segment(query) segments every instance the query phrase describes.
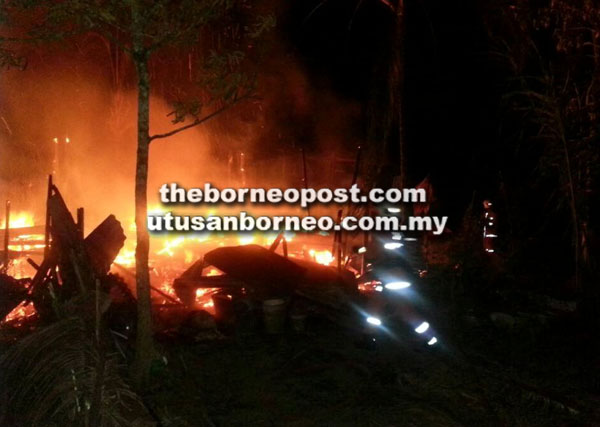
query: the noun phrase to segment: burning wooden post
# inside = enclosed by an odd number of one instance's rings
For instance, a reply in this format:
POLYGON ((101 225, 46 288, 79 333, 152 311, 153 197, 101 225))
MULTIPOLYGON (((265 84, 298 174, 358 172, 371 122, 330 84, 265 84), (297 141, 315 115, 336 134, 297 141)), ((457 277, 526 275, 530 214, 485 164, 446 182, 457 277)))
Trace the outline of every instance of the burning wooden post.
MULTIPOLYGON (((356 156, 354 164, 354 169, 353 173, 352 180, 350 187, 351 188, 357 184, 358 177, 360 169, 362 152, 362 146, 359 145, 357 148, 356 156)), ((346 257, 348 252, 347 249, 347 233, 345 237, 340 230, 339 241, 341 246, 341 250, 338 249, 339 254, 338 259, 338 268, 341 268, 342 262, 342 257, 346 257)), ((345 206, 348 213, 350 210, 350 202, 345 206)), ((341 223, 341 217, 340 220, 341 223)))
MULTIPOLYGON (((343 230, 339 229, 334 232, 334 239, 332 249, 332 253, 337 259, 337 264, 338 272, 341 272, 343 264, 341 259, 347 256, 347 251, 346 244, 347 242, 344 238, 343 230)), ((362 151, 362 147, 358 145, 354 166, 352 181, 350 185, 350 188, 357 184, 358 176, 360 169, 360 164, 362 151)), ((337 219, 337 224, 341 224, 343 217, 343 207, 338 210, 337 219)), ((346 206, 346 210, 349 211, 349 206, 351 202, 349 201, 346 206)))
POLYGON ((362 147, 358 145, 357 149, 357 153, 355 163, 355 167, 354 169, 352 182, 351 186, 355 185, 357 182, 359 172, 360 168, 361 157, 362 151, 362 147))
POLYGON ((52 195, 53 181, 51 173, 48 178, 48 182, 46 204, 46 219, 45 223, 44 246, 44 259, 47 259, 49 254, 50 225, 50 219, 51 219, 49 206, 49 202, 52 195))
POLYGON ((9 245, 10 223, 10 202, 8 199, 6 202, 5 231, 4 234, 4 258, 2 271, 5 272, 7 271, 9 262, 9 245))

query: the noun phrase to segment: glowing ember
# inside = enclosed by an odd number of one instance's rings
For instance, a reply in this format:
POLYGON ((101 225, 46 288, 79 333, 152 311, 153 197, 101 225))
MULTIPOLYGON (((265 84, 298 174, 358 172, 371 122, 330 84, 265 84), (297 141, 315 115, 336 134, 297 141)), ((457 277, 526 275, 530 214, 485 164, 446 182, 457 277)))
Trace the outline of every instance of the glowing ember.
POLYGON ((377 288, 381 287, 382 283, 378 281, 373 280, 373 281, 361 283, 358 284, 358 290, 361 292, 370 293, 376 291, 381 291, 377 288))
POLYGON ((4 319, 1 323, 7 323, 11 322, 18 325, 22 321, 36 314, 36 311, 34 307, 32 302, 22 301, 19 305, 12 310, 4 319))
POLYGON ((196 306, 200 307, 205 310, 211 313, 214 313, 214 303, 212 299, 212 295, 220 289, 216 288, 198 288, 196 291, 196 295, 195 302, 196 306))
POLYGON ((178 298, 170 282, 165 282, 160 285, 159 289, 164 293, 170 296, 175 299, 179 299, 178 298))
POLYGON ((213 293, 219 290, 218 288, 198 288, 196 291, 196 303, 199 304, 203 304, 207 296, 209 296, 213 293))
POLYGON ((10 262, 7 270, 6 274, 17 279, 21 279, 33 277, 35 275, 36 271, 27 261, 26 257, 21 257, 15 259, 10 262))

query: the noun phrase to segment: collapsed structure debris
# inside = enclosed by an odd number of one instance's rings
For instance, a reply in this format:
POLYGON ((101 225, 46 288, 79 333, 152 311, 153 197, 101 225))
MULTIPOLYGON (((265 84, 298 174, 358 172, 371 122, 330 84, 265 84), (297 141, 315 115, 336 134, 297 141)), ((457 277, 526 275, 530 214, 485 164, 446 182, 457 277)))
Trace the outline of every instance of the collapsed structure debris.
MULTIPOLYGON (((325 265, 306 259, 296 258, 288 253, 288 241, 281 232, 268 248, 253 244, 249 245, 219 247, 208 252, 175 280, 169 280, 169 287, 152 285, 152 291, 162 300, 162 304, 155 306, 157 318, 168 316, 177 311, 197 312, 205 308, 219 320, 218 310, 232 312, 232 307, 242 301, 250 301, 258 308, 264 300, 276 298, 308 300, 328 312, 329 317, 335 317, 355 302, 358 290, 355 276, 350 271, 325 265), (215 268, 224 274, 214 275, 215 268), (234 299, 232 305, 226 299, 234 299), (282 254, 276 252, 280 246, 282 254)), ((30 304, 39 318, 51 319, 57 316, 57 301, 64 302, 97 288, 110 295, 112 317, 118 319, 115 329, 122 332, 135 330, 135 296, 121 278, 110 271, 123 273, 127 281, 136 276, 134 271, 114 263, 126 240, 122 226, 114 215, 110 215, 85 237, 84 232, 84 209, 78 208, 76 220, 69 210, 59 190, 50 177, 48 184, 45 225, 31 228, 37 232, 35 249, 37 255, 44 255, 40 263, 27 258, 35 273, 32 278, 17 280, 7 276, 1 279, 3 294, 11 297, 4 300, 1 309, 2 319, 20 304, 30 304)), ((10 255, 15 258, 26 256, 30 252, 10 255)), ((9 237, 10 230, 8 226, 3 235, 9 237)))
MULTIPOLYGON (((3 295, 6 295, 0 308, 0 318, 4 319, 6 315, 23 302, 33 302, 39 317, 53 316, 54 299, 66 300, 79 293, 85 293, 96 285, 97 281, 105 286, 105 291, 110 292, 111 284, 116 281, 108 276, 110 266, 123 246, 125 239, 122 227, 113 215, 109 216, 85 238, 83 228, 83 209, 78 210, 78 222, 76 223, 68 209, 60 192, 49 177, 46 222, 44 229, 44 258, 39 265, 30 259, 29 263, 35 268, 36 272, 33 278, 17 280, 3 274, 0 280, 0 287, 3 295)), ((4 232, 7 237, 11 229, 7 227, 4 232)), ((39 226, 34 229, 39 232, 39 226)))

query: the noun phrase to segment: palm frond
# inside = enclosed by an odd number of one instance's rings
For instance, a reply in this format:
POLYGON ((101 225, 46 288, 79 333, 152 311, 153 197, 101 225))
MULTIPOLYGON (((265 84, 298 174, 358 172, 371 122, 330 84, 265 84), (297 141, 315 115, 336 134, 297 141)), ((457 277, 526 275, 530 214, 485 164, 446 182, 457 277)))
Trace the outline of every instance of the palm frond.
POLYGON ((3 373, 0 383, 3 393, 0 409, 0 425, 14 425, 15 421, 22 425, 43 426, 54 424, 112 426, 130 426, 132 414, 143 412, 141 401, 122 378, 116 355, 106 353, 106 349, 99 348, 93 334, 86 327, 84 321, 76 317, 70 317, 43 328, 22 339, 10 348, 0 361, 0 369, 3 373))

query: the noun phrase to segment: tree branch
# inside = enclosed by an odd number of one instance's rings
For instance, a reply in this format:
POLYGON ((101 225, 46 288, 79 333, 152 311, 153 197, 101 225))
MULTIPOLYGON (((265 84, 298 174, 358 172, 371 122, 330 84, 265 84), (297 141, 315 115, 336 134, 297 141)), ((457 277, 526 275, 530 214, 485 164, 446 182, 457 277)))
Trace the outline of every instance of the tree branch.
POLYGON ((244 95, 240 97, 235 99, 231 102, 226 104, 208 115, 201 118, 197 118, 192 122, 186 125, 180 127, 171 131, 165 133, 152 135, 149 139, 149 143, 156 139, 162 139, 170 137, 176 134, 201 124, 222 113, 241 101, 250 98, 250 95, 244 95))

